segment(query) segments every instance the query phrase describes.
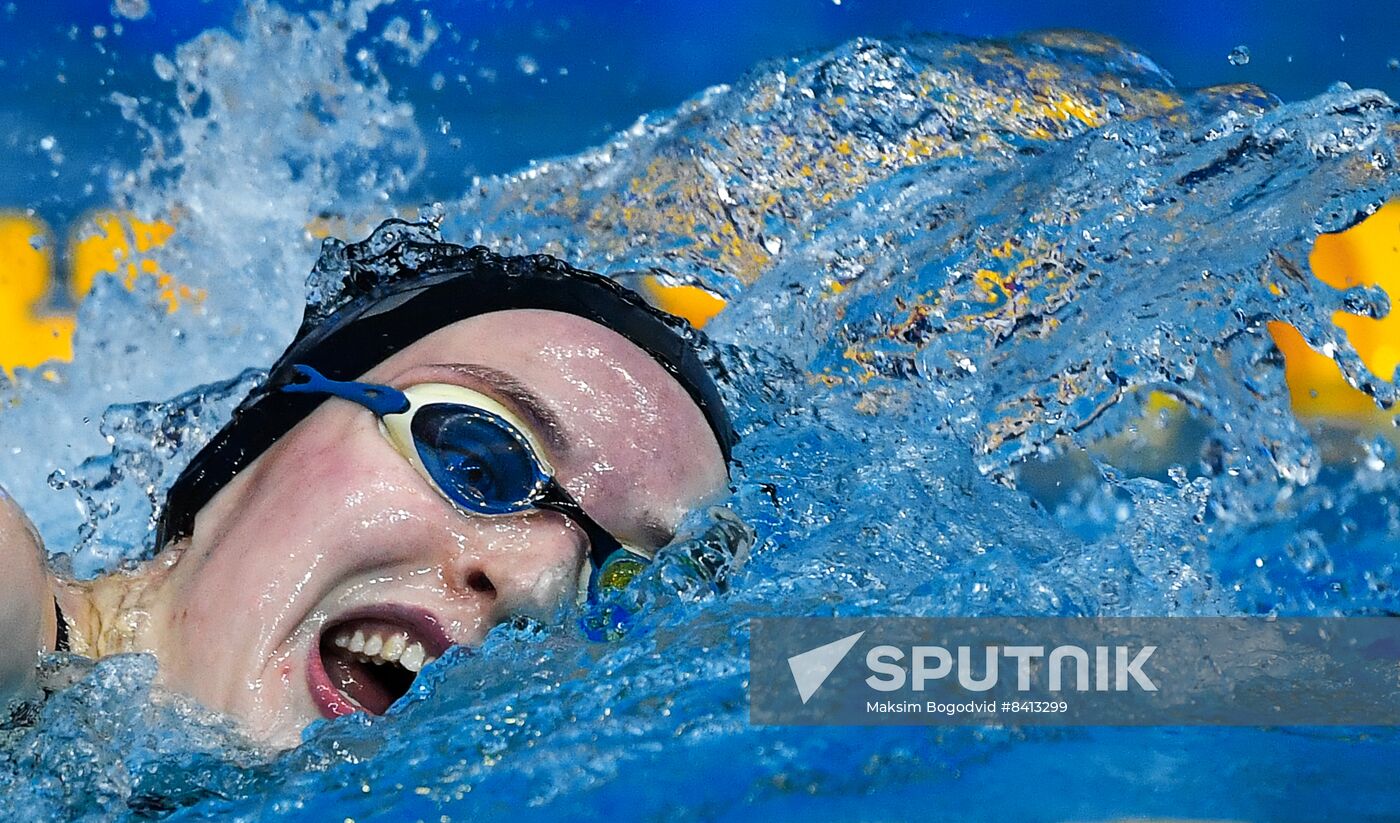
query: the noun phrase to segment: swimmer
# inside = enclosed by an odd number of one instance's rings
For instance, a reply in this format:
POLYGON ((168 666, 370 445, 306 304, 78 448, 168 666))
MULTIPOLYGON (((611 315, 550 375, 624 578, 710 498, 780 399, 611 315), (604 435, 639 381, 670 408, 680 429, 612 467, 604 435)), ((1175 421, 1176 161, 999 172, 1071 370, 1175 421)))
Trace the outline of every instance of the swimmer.
POLYGON ((434 244, 415 259, 431 261, 366 287, 323 320, 311 317, 256 391, 173 484, 160 519, 157 556, 134 570, 78 583, 49 574, 35 533, 11 499, 0 498, 0 556, 10 573, 0 580, 0 698, 32 687, 38 653, 63 648, 94 658, 132 651, 156 656, 161 685, 235 718, 252 736, 277 746, 294 746, 312 720, 363 711, 381 714, 408 690, 417 672, 454 645, 477 646, 493 626, 521 615, 548 618, 563 603, 584 597, 599 567, 615 555, 649 557, 671 540, 683 516, 724 492, 733 432, 711 376, 702 335, 605 278, 545 258, 503 258, 478 249, 434 244))

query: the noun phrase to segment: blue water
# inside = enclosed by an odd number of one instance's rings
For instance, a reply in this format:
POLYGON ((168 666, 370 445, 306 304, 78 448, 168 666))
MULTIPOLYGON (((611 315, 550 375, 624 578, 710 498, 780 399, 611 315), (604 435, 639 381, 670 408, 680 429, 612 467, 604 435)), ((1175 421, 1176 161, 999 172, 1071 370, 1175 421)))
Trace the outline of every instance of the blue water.
MULTIPOLYGON (((514 252, 546 251, 626 280, 649 268, 701 282, 732 300, 709 330, 725 350, 725 389, 742 435, 730 509, 755 535, 747 561, 714 577, 692 561, 734 544, 722 518, 696 512, 689 540, 663 554, 627 595, 639 616, 630 633, 608 644, 587 641, 570 611, 547 623, 498 628, 481 649, 447 654, 388 717, 317 724, 297 751, 276 755, 248 746, 218 718, 150 687, 153 661, 139 657, 52 664, 53 696, 0 746, 0 782, 15 819, 134 815, 189 819, 556 819, 560 817, 1061 820, 1164 816, 1275 821, 1400 819, 1392 774, 1400 736, 1378 729, 793 729, 748 725, 746 620, 758 615, 1160 615, 1381 613, 1395 609, 1400 522, 1393 449, 1384 438, 1319 432, 1296 421, 1265 320, 1287 320, 1383 401, 1394 401, 1394 387, 1371 378, 1330 319, 1334 310, 1388 312, 1379 292, 1336 293, 1306 274, 1307 252, 1318 233, 1341 230, 1400 193, 1400 109, 1382 93, 1341 88, 1290 104, 1254 87, 1181 90, 1148 57, 1080 32, 981 42, 933 36, 851 41, 828 52, 775 60, 615 136, 599 148, 484 181, 427 209, 444 238, 514 252), (1165 468, 1145 440, 1109 449, 1155 388, 1181 398, 1193 422, 1165 468)), ((145 215, 179 204, 188 217, 157 261, 211 291, 205 314, 163 315, 153 293, 108 287, 84 304, 79 356, 58 388, 21 375, 22 411, 0 417, 7 444, 47 429, 69 432, 79 454, 8 456, 5 477, 63 475, 13 490, 76 569, 91 571, 149 551, 151 502, 257 373, 162 404, 114 407, 94 433, 103 395, 80 387, 134 345, 151 356, 110 379, 135 397, 166 398, 180 387, 265 364, 289 336, 318 249, 297 222, 333 198, 353 240, 409 190, 423 144, 381 75, 344 75, 355 15, 337 28, 262 6, 242 29, 183 46, 170 70, 190 91, 157 156, 117 193, 145 215), (248 92, 246 66, 256 58, 271 76, 301 78, 248 92), (265 313, 249 309, 249 292, 269 300, 265 313), (308 132, 303 113, 331 112, 308 132)), ((335 270, 323 266, 308 285, 315 296, 335 270)))
MULTIPOLYGON (((1400 96, 1400 70, 1389 63, 1400 58, 1391 0, 1245 0, 1216 4, 1179 0, 1106 6, 1094 0, 911 2, 904 0, 656 0, 436 0, 377 4, 354 46, 367 49, 393 85, 395 98, 412 103, 429 149, 426 169, 412 181, 414 201, 457 197, 472 176, 510 173, 532 160, 572 154, 603 141, 645 113, 670 109, 706 86, 731 82, 763 59, 826 50, 859 36, 889 38, 924 32, 1001 37, 1032 29, 1075 28, 1110 34, 1157 60, 1185 88, 1227 82, 1255 82, 1290 102, 1315 96, 1338 80, 1400 96), (421 42, 428 19, 438 29, 438 39, 419 57, 382 48, 377 36, 395 16, 407 21, 411 38, 421 42), (1251 50, 1248 63, 1230 63, 1228 55, 1241 44, 1251 50)), ((176 90, 153 71, 152 62, 208 29, 234 27, 243 16, 244 0, 148 0, 148 12, 136 19, 113 12, 112 0, 17 0, 0 6, 0 51, 0 125, 17 160, 0 179, 0 208, 33 208, 60 232, 88 209, 107 205, 109 179, 139 165, 143 148, 141 130, 115 116, 109 97, 114 91, 175 106, 176 90), (64 162, 54 164, 38 144, 45 135, 56 138, 64 162)), ((327 0, 293 0, 281 4, 303 14, 331 5, 327 0)))

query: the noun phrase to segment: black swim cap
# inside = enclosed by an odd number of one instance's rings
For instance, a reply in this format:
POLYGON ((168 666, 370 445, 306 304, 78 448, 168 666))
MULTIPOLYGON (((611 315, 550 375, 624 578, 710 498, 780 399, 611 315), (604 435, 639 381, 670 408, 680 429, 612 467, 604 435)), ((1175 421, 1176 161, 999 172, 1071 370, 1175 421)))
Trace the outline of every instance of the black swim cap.
POLYGON ((196 515, 223 486, 324 401, 324 397, 283 392, 279 388, 298 379, 291 366, 305 364, 335 379, 353 380, 414 341, 462 319, 509 309, 542 309, 575 315, 612 329, 648 353, 687 390, 712 429, 727 464, 737 438, 712 375, 720 371, 719 359, 705 336, 684 320, 658 310, 608 277, 574 268, 555 258, 542 255, 502 257, 481 246, 470 248, 438 242, 416 224, 388 220, 365 243, 329 247, 317 269, 333 266, 344 272, 337 298, 326 308, 310 306, 294 341, 271 368, 267 382, 240 403, 228 424, 198 453, 169 490, 157 531, 157 549, 192 532, 196 515))

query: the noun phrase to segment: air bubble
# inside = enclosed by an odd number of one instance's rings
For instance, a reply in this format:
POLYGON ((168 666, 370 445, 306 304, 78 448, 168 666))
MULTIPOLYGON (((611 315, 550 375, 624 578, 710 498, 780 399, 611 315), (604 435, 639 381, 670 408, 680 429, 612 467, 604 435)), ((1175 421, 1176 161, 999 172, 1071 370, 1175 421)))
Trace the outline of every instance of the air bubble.
POLYGON ((132 20, 139 20, 145 17, 150 11, 149 0, 114 0, 111 7, 111 13, 116 16, 122 17, 132 20))
POLYGON ((176 77, 177 73, 175 65, 165 55, 157 54, 153 59, 153 67, 156 74, 162 81, 169 82, 173 81, 176 77))

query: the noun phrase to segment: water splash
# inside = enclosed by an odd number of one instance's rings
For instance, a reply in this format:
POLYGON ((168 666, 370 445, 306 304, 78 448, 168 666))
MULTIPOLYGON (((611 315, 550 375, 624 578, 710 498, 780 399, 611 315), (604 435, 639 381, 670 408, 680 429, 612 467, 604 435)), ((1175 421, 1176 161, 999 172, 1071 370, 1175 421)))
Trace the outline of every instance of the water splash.
POLYGON ((53 565, 76 579, 88 579, 150 558, 157 550, 153 540, 165 495, 178 474, 176 469, 189 461, 228 420, 235 405, 264 380, 264 371, 251 369, 232 381, 198 388, 167 402, 114 405, 104 412, 99 430, 112 448, 109 454, 88 459, 70 473, 60 469, 48 478, 51 487, 59 491, 71 490, 77 493, 82 520, 72 552, 51 553, 53 565))
POLYGON ((119 93, 112 96, 123 116, 140 127, 147 142, 141 166, 112 180, 114 203, 146 221, 174 224, 171 240, 138 256, 133 265, 149 262, 207 298, 172 314, 158 287, 143 278, 129 294, 114 278, 100 278, 79 311, 73 363, 44 374, 22 371, 11 386, 0 385, 0 403, 21 405, 17 413, 0 414, 0 441, 15 446, 0 452, 0 476, 33 519, 51 550, 68 553, 82 537, 73 525, 74 486, 56 495, 41 479, 108 449, 96 424, 107 406, 165 398, 210 381, 232 379, 248 367, 268 365, 289 341, 301 319, 305 278, 317 257, 319 241, 309 226, 329 215, 354 223, 391 211, 387 205, 422 168, 424 146, 409 106, 394 101, 370 49, 358 45, 380 0, 355 0, 330 13, 294 14, 267 2, 248 2, 234 31, 207 30, 158 63, 171 86, 170 100, 139 100, 119 93))

